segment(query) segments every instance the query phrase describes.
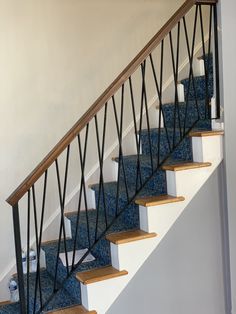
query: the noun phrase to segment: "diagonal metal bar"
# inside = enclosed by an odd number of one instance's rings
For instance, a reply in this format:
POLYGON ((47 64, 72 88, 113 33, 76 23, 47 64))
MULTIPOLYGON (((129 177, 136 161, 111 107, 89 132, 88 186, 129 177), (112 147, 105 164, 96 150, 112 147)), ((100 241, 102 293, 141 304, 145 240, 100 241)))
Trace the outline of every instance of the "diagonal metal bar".
MULTIPOLYGON (((33 205, 34 221, 35 231, 36 245, 36 249, 37 255, 39 251, 39 245, 38 230, 38 226, 37 211, 36 200, 35 187, 36 186, 32 185, 32 189, 33 205)), ((33 313, 35 313, 36 312, 37 298, 38 287, 39 285, 39 290, 40 304, 41 308, 43 307, 42 292, 41 284, 41 280, 39 274, 40 270, 37 266, 37 272, 36 276, 39 277, 38 283, 39 283, 37 286, 37 282, 35 282, 34 300, 33 313)), ((37 256, 38 259, 38 255, 37 256)))
MULTIPOLYGON (((140 153, 141 145, 142 128, 143 121, 143 117, 144 103, 143 84, 142 83, 141 98, 140 112, 139 123, 139 130, 138 134, 139 132, 138 145, 138 150, 140 153)), ((136 193, 139 189, 139 180, 137 175, 136 180, 136 193)), ((140 177, 142 176, 140 171, 140 177)), ((141 166, 140 169, 141 170, 142 170, 141 166)))
MULTIPOLYGON (((122 139, 123 121, 123 112, 124 106, 121 102, 121 108, 120 127, 119 125, 117 112, 115 98, 113 95, 112 100, 113 104, 113 108, 115 120, 116 127, 118 140, 119 146, 119 153, 118 172, 118 182, 120 179, 119 180, 120 175, 121 167, 124 175, 124 179, 126 194, 128 200, 129 198, 129 196, 128 187, 126 174, 124 161, 123 154, 122 139)), ((124 89, 122 92, 122 99, 124 96, 124 89)))
POLYGON ((149 145, 150 159, 152 172, 153 174, 154 168, 153 157, 152 144, 150 132, 150 123, 148 109, 147 98, 146 83, 145 79, 146 69, 146 60, 141 64, 142 82, 142 87, 143 99, 145 107, 146 119, 147 124, 148 136, 149 145))
POLYGON ((63 194, 62 193, 61 183, 59 167, 57 158, 55 162, 56 168, 56 172, 58 188, 60 206, 61 216, 61 220, 60 224, 59 233, 58 245, 56 263, 54 279, 54 292, 56 289, 57 280, 57 276, 59 261, 59 257, 61 245, 62 235, 63 233, 63 241, 65 253, 66 263, 66 271, 68 276, 69 274, 69 266, 68 255, 66 239, 65 220, 64 221, 65 198, 66 194, 67 180, 68 170, 70 151, 70 144, 67 148, 66 160, 65 173, 64 179, 63 194))
MULTIPOLYGON (((36 284, 35 284, 37 287, 39 280, 40 282, 40 263, 41 247, 42 239, 43 227, 45 208, 46 193, 47 187, 47 176, 48 170, 45 171, 44 182, 43 192, 42 205, 41 216, 40 225, 39 238, 37 254, 37 265, 36 280, 36 284)), ((41 310, 43 308, 42 304, 41 306, 41 310)), ((36 294, 35 297, 37 297, 36 294)))
POLYGON ((104 186, 103 167, 104 157, 105 139, 106 131, 107 111, 107 105, 106 103, 104 113, 103 128, 102 143, 102 147, 101 149, 100 141, 98 125, 97 115, 95 115, 95 128, 96 132, 97 144, 99 163, 100 169, 99 189, 98 197, 97 212, 97 220, 95 232, 95 240, 97 237, 98 226, 99 216, 100 206, 101 192, 103 196, 104 213, 106 228, 108 224, 107 215, 107 211, 105 195, 104 186))
POLYGON ((181 130, 180 115, 179 108, 178 91, 177 87, 178 83, 178 70, 179 50, 179 39, 180 27, 180 23, 178 23, 177 40, 177 52, 176 61, 175 63, 174 52, 172 36, 172 32, 170 31, 169 35, 169 39, 171 51, 171 55, 173 72, 175 89, 175 96, 174 115, 173 121, 174 126, 173 131, 173 147, 175 146, 176 134, 176 119, 178 119, 179 125, 180 134, 180 138, 182 138, 181 133, 182 133, 181 130))
MULTIPOLYGON (((193 87, 195 99, 195 103, 198 116, 198 119, 200 119, 200 116, 199 107, 197 93, 196 89, 195 80, 193 69, 193 51, 194 47, 190 52, 190 47, 188 33, 187 28, 186 21, 185 17, 183 17, 183 21, 185 37, 186 41, 188 57, 189 61, 189 68, 190 66, 189 75, 189 83, 191 79, 192 81, 193 87)), ((188 102, 190 90, 190 83, 188 86, 186 98, 186 105, 188 102)), ((185 124, 184 126, 184 134, 185 132, 185 124)))
MULTIPOLYGON (((85 142, 83 155, 82 152, 80 137, 79 136, 77 137, 78 141, 79 153, 80 163, 81 173, 80 188, 78 205, 76 223, 76 227, 74 244, 72 262, 72 271, 74 271, 75 267, 75 254, 77 246, 77 240, 79 227, 80 219, 81 208, 83 191, 84 179, 85 164, 87 153, 87 144, 89 128, 89 125, 86 126, 85 142)), ((87 228, 89 227, 88 223, 87 214, 86 215, 87 228)), ((90 233, 88 236, 88 243, 90 243, 90 233)))
POLYGON ((30 288, 29 284, 30 264, 29 258, 30 258, 29 254, 30 250, 30 229, 31 223, 30 225, 31 215, 31 190, 28 190, 28 194, 27 215, 27 280, 27 289, 26 293, 27 297, 27 310, 29 313, 30 303, 30 288))
MULTIPOLYGON (((209 19, 209 31, 208 48, 208 61, 207 66, 208 80, 208 84, 206 85, 209 85, 209 79, 210 81, 209 77, 210 69, 209 71, 210 63, 210 58, 211 46, 212 30, 212 20, 213 6, 210 6, 209 19)), ((209 105, 208 108, 208 118, 211 118, 211 109, 209 105)))
POLYGON ((88 208, 86 191, 85 176, 85 172, 84 174, 85 168, 86 159, 87 147, 88 137, 89 127, 89 123, 86 127, 85 141, 84 146, 84 160, 83 157, 81 141, 80 133, 78 136, 78 143, 80 160, 81 170, 82 180, 82 184, 81 188, 83 191, 86 218, 87 229, 88 245, 90 250, 91 245, 90 228, 88 212, 88 208), (82 162, 83 160, 84 164, 83 166, 82 162))
POLYGON ((132 77, 129 77, 129 85, 131 101, 132 110, 135 133, 135 139, 137 154, 137 161, 136 174, 136 178, 139 178, 140 184, 142 185, 141 165, 140 162, 140 152, 139 145, 138 132, 136 115, 135 104, 133 90, 132 77))
POLYGON ((127 200, 128 203, 129 201, 129 194, 127 181, 125 168, 123 154, 122 142, 123 124, 124 103, 124 85, 122 85, 121 94, 121 104, 120 119, 120 123, 119 125, 118 118, 115 99, 114 95, 112 98, 114 115, 119 145, 119 150, 118 171, 117 187, 116 198, 116 217, 118 213, 119 202, 120 192, 120 185, 121 169, 122 167, 124 179, 125 189, 127 200))
POLYGON ((163 108, 162 96, 163 76, 164 56, 164 39, 161 44, 161 51, 160 70, 160 87, 158 83, 158 82, 155 68, 152 56, 152 54, 150 54, 150 58, 152 71, 154 79, 157 94, 159 101, 159 108, 158 127, 158 162, 157 162, 159 165, 160 157, 160 152, 161 132, 161 116, 163 119, 163 124, 169 149, 170 152, 171 150, 171 146, 168 132, 166 124, 166 119, 163 108))
MULTIPOLYGON (((186 134, 186 127, 188 111, 189 100, 190 88, 190 81, 191 75, 193 72, 193 68, 192 68, 194 52, 195 45, 196 31, 198 16, 198 5, 196 6, 194 22, 193 32, 192 47, 190 63, 189 81, 187 90, 186 103, 185 111, 184 126, 184 134, 186 134)), ((186 27, 186 23, 184 24, 186 27)), ((185 19, 183 20, 186 22, 185 19)))
POLYGON ((218 24, 217 7, 215 4, 213 8, 214 14, 214 55, 215 53, 214 59, 215 77, 215 88, 216 106, 216 114, 217 112, 215 119, 220 119, 221 114, 220 101, 220 82, 219 63, 219 52, 218 33, 218 24))
POLYGON ((204 32, 204 27, 203 23, 202 10, 201 5, 199 5, 200 19, 200 23, 201 37, 202 43, 203 55, 204 61, 205 79, 205 120, 207 117, 208 108, 209 102, 209 98, 208 81, 208 71, 206 61, 206 51, 205 47, 204 32))

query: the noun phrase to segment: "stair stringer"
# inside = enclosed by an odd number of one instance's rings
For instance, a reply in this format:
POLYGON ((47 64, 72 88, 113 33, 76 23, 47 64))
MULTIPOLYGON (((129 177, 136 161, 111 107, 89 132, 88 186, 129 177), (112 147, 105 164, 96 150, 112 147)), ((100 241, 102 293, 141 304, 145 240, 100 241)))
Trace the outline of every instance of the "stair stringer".
POLYGON ((140 220, 140 229, 149 232, 155 232, 159 235, 157 237, 118 245, 111 243, 111 248, 112 266, 120 270, 124 269, 128 271, 128 275, 121 277, 98 282, 91 284, 85 285, 81 283, 82 303, 85 308, 89 310, 96 309, 98 314, 105 314, 110 307, 119 295, 150 255, 157 247, 184 210, 188 205, 199 190, 218 167, 223 159, 223 150, 222 135, 201 138, 195 137, 192 138, 193 150, 193 155, 194 161, 206 161, 211 162, 211 166, 205 168, 201 168, 179 171, 167 171, 167 187, 169 195, 178 196, 184 196, 186 200, 179 202, 148 207, 139 206, 140 220))

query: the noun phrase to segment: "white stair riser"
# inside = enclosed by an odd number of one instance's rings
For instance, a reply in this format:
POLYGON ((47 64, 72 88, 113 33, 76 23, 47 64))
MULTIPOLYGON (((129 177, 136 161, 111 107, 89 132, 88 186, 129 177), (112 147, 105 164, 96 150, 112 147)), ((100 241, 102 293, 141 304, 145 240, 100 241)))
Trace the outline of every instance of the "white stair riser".
POLYGON ((118 270, 122 270, 126 269, 130 275, 134 275, 135 272, 141 267, 145 260, 152 253, 153 249, 157 246, 160 241, 159 237, 154 237, 156 238, 151 238, 123 244, 118 245, 111 243, 111 248, 112 266, 118 270))
POLYGON ((192 140, 193 160, 196 162, 207 162, 216 160, 220 158, 221 160, 223 157, 223 147, 222 143, 223 139, 223 136, 211 136, 207 137, 193 137, 192 140))
POLYGON ((158 237, 161 237, 166 234, 166 233, 174 223, 179 216, 181 214, 184 207, 184 203, 182 202, 175 202, 177 203, 172 203, 155 206, 146 207, 140 206, 139 205, 140 221, 140 229, 146 232, 156 232, 158 235, 158 237))
POLYGON ((88 310, 92 310, 96 309, 97 314, 105 314, 111 305, 119 295, 125 287, 127 283, 132 277, 128 274, 128 275, 110 279, 94 283, 87 285, 81 284, 81 289, 82 303, 84 307, 88 310))
POLYGON ((166 171, 167 184, 167 188, 168 194, 175 196, 179 196, 183 195, 184 196, 186 200, 193 197, 199 190, 205 181, 208 179, 220 162, 220 160, 216 160, 212 165, 212 166, 207 167, 188 170, 178 171, 166 171))

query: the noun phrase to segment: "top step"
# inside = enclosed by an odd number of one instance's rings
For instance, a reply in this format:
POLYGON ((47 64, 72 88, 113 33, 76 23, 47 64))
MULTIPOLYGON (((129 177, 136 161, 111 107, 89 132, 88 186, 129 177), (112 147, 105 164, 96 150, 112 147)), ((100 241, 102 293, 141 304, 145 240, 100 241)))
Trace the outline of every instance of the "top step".
POLYGON ((182 196, 177 197, 169 195, 158 195, 160 196, 156 196, 137 198, 135 201, 136 204, 139 205, 146 207, 161 205, 171 203, 183 201, 186 199, 182 196))
POLYGON ((84 308, 84 307, 79 305, 79 306, 70 307, 54 311, 48 312, 46 313, 55 314, 97 314, 97 312, 95 311, 89 311, 84 308))
POLYGON ((224 131, 222 130, 212 130, 208 131, 193 131, 189 133, 189 136, 192 137, 206 137, 213 136, 224 135, 224 131))

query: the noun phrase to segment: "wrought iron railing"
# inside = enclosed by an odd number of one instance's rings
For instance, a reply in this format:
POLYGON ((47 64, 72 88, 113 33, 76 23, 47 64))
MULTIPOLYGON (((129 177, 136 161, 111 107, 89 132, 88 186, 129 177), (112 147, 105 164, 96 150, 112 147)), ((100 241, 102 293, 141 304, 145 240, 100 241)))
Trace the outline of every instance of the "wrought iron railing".
POLYGON ((217 0, 191 0, 185 2, 181 7, 128 66, 39 165, 13 193, 7 200, 13 210, 16 259, 20 298, 21 313, 40 313, 63 285, 75 272, 89 253, 93 250, 121 215, 134 201, 137 196, 178 146, 187 138, 189 132, 202 121, 220 118, 219 70, 217 28, 217 0), (44 220, 51 217, 51 210, 55 208, 59 202, 59 216, 57 234, 58 245, 54 267, 53 290, 46 298, 42 296, 41 259, 42 242, 48 233, 44 220), (106 150, 114 141, 118 143, 117 155, 118 171, 115 188, 115 212, 109 212, 106 195, 106 179, 110 174, 105 174, 106 150), (68 254, 67 232, 64 218, 68 195, 75 185, 79 185, 77 196, 77 210, 76 227, 72 245, 73 252, 72 265, 69 265, 68 254), (124 155, 124 131, 132 120, 133 127, 134 153, 136 157, 136 165, 135 184, 130 187, 124 155), (90 216, 87 174, 89 170, 98 159, 97 176, 98 181, 97 192, 97 205, 95 219, 91 224, 90 216), (199 101, 193 65, 196 51, 196 40, 202 44, 197 48, 204 61, 204 75, 202 79, 205 85, 204 99, 199 101), (180 65, 187 54, 188 79, 185 88, 185 104, 180 103, 178 88, 181 71, 180 65), (147 156, 151 171, 148 176, 142 177, 141 139, 145 128, 149 150, 147 156), (75 253, 80 241, 80 226, 83 215, 88 250, 80 260, 75 263, 75 253), (166 99, 164 83, 171 74, 173 78, 173 82, 168 93, 174 101, 172 108, 173 112, 171 121, 167 121, 164 106, 166 99), (37 257, 37 270, 34 276, 30 273, 30 247, 35 243, 37 257), (64 248, 66 260, 66 274, 61 280, 58 273, 59 254, 64 248), (155 122, 150 114, 149 103, 154 94, 159 104, 158 116, 155 122), (216 116, 212 116, 209 104, 212 95, 208 87, 214 80, 214 94, 216 101, 216 116), (27 272, 23 275, 22 260, 22 247, 27 251, 27 272), (165 134, 167 149, 163 156, 161 149, 161 134, 165 134), (153 141, 151 131, 154 126, 158 134, 157 141, 153 141), (196 113, 193 117, 189 115, 191 105, 196 113), (73 168, 76 164, 80 164, 78 174, 73 168), (215 61, 212 70, 211 57, 215 61), (99 224, 102 218, 102 230, 99 224), (123 198, 120 203, 121 193, 123 198))

